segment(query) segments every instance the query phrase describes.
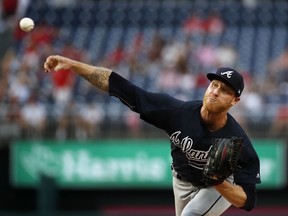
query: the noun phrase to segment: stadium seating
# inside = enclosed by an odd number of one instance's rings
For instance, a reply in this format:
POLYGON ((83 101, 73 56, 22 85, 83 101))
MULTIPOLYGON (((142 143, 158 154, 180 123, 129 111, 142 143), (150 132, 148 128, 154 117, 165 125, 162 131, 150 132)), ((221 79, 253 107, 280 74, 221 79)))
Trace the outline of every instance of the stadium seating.
MULTIPOLYGON (((143 33, 143 44, 149 44, 157 30, 167 41, 174 40, 183 42, 187 38, 182 28, 183 21, 189 17, 192 11, 196 11, 200 16, 204 16, 213 10, 218 10, 225 24, 225 29, 220 35, 206 34, 193 35, 190 39, 198 46, 204 43, 208 43, 217 46, 226 42, 231 43, 237 51, 239 56, 237 67, 249 73, 256 79, 265 79, 268 62, 280 55, 287 43, 288 2, 283 0, 276 1, 268 0, 263 1, 255 7, 249 7, 238 1, 210 1, 168 0, 164 1, 152 0, 121 0, 77 1, 76 5, 57 8, 36 0, 28 8, 26 16, 31 17, 38 23, 45 23, 59 28, 58 38, 54 41, 54 46, 59 47, 63 46, 66 41, 71 41, 77 49, 85 50, 91 62, 95 64, 114 51, 121 42, 125 48, 130 47, 133 40, 139 33, 143 33)), ((95 97, 106 113, 106 117, 115 122, 123 122, 123 118, 126 108, 110 98, 109 99, 95 91, 95 97)), ((152 78, 140 75, 140 78, 134 77, 136 83, 147 89, 156 90, 152 78)), ((85 101, 86 94, 76 89, 73 96, 77 102, 85 101)), ((274 109, 270 109, 273 117, 274 109)), ((77 82, 81 87, 81 81, 77 82)), ((18 53, 21 55, 21 48, 18 53)), ((75 84, 75 88, 80 87, 75 84)))

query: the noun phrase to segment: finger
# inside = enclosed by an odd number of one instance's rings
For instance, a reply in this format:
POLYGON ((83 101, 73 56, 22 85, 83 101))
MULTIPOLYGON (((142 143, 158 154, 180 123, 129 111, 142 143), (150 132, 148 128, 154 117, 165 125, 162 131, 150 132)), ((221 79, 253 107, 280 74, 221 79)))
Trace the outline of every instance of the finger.
POLYGON ((44 69, 47 74, 50 70, 46 62, 44 64, 44 69))
POLYGON ((50 69, 49 64, 51 63, 49 63, 51 58, 49 57, 47 57, 45 63, 44 61, 44 66, 45 72, 48 72, 50 69))
POLYGON ((50 72, 53 68, 51 65, 51 63, 49 63, 45 62, 44 64, 44 68, 45 72, 50 72))
POLYGON ((46 60, 44 64, 45 73, 46 72, 48 72, 54 69, 54 68, 57 64, 57 59, 53 56, 49 56, 46 60))

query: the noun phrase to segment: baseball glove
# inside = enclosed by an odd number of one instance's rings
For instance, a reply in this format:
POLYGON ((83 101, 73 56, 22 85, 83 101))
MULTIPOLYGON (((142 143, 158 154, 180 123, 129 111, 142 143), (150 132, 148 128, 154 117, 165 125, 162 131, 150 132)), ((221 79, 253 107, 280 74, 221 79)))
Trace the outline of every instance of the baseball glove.
POLYGON ((206 186, 214 186, 220 184, 228 177, 233 173, 237 166, 237 162, 243 145, 243 138, 233 137, 231 138, 223 138, 213 139, 213 145, 208 155, 208 159, 203 169, 203 180, 206 186))

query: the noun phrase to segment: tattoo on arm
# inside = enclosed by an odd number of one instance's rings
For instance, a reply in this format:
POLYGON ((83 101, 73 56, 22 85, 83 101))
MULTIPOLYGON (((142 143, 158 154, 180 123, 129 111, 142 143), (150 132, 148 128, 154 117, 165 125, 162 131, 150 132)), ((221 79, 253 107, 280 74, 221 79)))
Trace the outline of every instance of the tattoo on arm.
POLYGON ((111 72, 112 71, 105 69, 101 69, 97 68, 90 74, 82 74, 81 76, 93 85, 100 89, 101 90, 105 92, 108 92, 109 90, 109 79, 111 72))

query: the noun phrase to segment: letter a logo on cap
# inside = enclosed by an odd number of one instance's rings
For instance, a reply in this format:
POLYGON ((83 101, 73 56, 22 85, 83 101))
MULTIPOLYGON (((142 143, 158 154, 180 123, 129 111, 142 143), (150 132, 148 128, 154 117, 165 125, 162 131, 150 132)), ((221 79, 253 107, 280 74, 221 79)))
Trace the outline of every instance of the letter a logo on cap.
POLYGON ((225 75, 226 73, 227 78, 231 78, 231 77, 233 73, 233 71, 224 71, 226 72, 221 72, 221 75, 225 75))

